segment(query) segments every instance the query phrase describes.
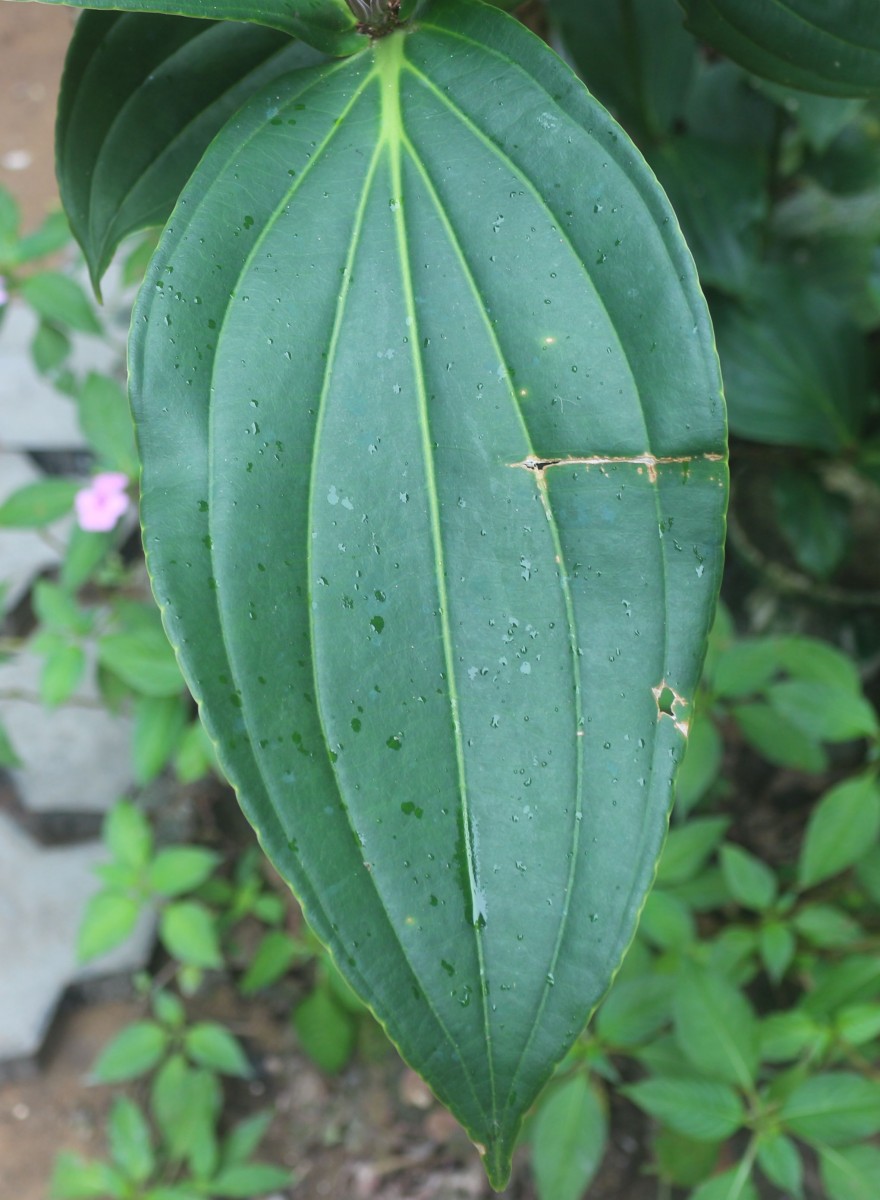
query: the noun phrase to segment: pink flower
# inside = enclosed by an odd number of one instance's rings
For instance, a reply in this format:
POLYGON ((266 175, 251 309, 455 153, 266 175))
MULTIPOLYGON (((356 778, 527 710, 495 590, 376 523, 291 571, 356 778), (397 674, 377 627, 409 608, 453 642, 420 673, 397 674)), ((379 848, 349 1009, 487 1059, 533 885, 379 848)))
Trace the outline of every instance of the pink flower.
POLYGON ((104 472, 96 475, 89 486, 77 492, 74 501, 78 523, 83 530, 93 532, 104 532, 112 530, 119 519, 129 507, 130 501, 126 491, 129 480, 125 474, 118 472, 104 472))
POLYGON ((0 274, 0 306, 6 305, 9 300, 9 295, 5 278, 0 274))

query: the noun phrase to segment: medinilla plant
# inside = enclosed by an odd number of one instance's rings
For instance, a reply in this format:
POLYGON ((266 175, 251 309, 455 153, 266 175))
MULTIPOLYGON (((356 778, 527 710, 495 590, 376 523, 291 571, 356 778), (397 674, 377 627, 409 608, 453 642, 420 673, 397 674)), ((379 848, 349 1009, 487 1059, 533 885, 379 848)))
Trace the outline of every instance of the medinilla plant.
POLYGON ((142 462, 142 511, 147 559, 168 634, 248 817, 344 975, 481 1149, 492 1185, 503 1187, 523 1115, 579 1032, 619 967, 654 875, 720 577, 726 485, 724 410, 712 332, 692 261, 667 200, 633 144, 559 57, 511 15, 478 0, 179 0, 132 0, 125 11, 86 11, 77 24, 63 81, 58 122, 59 177, 66 209, 97 284, 120 239, 137 227, 166 223, 134 313, 130 350, 131 396, 142 462))

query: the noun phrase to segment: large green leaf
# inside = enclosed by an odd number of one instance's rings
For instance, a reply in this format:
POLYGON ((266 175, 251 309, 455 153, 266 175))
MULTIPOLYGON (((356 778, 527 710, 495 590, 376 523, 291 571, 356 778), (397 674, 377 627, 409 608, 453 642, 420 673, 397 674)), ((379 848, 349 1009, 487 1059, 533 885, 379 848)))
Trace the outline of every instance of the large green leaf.
POLYGON ((679 0, 687 15, 687 26, 697 35, 757 75, 804 91, 843 97, 867 96, 880 92, 880 12, 876 0, 679 0))
POLYGON ((671 210, 633 146, 554 54, 510 17, 469 0, 436 0, 415 29, 378 40, 361 56, 288 76, 252 99, 211 145, 173 215, 139 298, 131 349, 132 395, 140 437, 146 552, 168 630, 244 807, 273 861, 299 894, 313 927, 408 1058, 484 1147, 491 1180, 503 1183, 521 1117, 607 987, 633 932, 666 830, 671 779, 682 752, 720 571, 726 475, 719 376, 706 309, 671 210))
POLYGON ((83 248, 96 287, 120 241, 130 232, 166 221, 182 189, 210 141, 245 99, 273 78, 322 60, 322 54, 278 31, 251 24, 212 22, 157 14, 85 11, 77 23, 68 52, 59 100, 56 139, 56 161, 61 196, 74 233, 83 248))

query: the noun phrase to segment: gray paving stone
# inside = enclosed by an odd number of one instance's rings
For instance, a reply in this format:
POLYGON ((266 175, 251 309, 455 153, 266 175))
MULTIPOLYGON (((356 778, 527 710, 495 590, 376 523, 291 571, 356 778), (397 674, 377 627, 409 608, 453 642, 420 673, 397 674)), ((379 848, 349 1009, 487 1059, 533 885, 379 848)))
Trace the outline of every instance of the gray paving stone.
MULTIPOLYGON (((60 557, 58 551, 35 531, 0 528, 0 586, 6 586, 2 601, 2 608, 8 612, 17 604, 40 572, 56 564, 60 557)), ((19 453, 0 451, 0 503, 20 488, 44 478, 27 457, 19 453)), ((62 536, 65 524, 60 522, 48 528, 52 536, 62 536)))
POLYGON ((38 1053, 66 987, 87 977, 129 974, 145 965, 152 948, 155 922, 149 913, 125 944, 84 968, 76 962, 75 948, 78 929, 88 900, 100 885, 93 869, 107 857, 102 843, 89 843, 68 847, 48 849, 38 846, 5 815, 0 813, 0 1036, 0 1074, 17 1069, 38 1053))
POLYGON ((25 650, 0 667, 0 717, 23 764, 9 772, 20 807, 37 822, 67 814, 103 813, 132 786, 131 748, 132 724, 130 717, 111 715, 103 706, 87 707, 98 698, 91 668, 74 698, 81 703, 64 705, 52 711, 27 699, 8 698, 10 692, 37 696, 43 660, 25 650))

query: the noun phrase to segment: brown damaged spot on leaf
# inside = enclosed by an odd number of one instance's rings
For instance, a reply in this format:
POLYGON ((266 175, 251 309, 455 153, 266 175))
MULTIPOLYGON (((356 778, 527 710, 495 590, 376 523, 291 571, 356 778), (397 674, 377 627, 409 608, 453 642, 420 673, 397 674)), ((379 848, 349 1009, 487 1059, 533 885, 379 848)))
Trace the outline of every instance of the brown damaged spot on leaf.
POLYGON ((664 465, 684 464, 698 461, 719 462, 724 461, 724 455, 713 453, 666 457, 659 457, 646 452, 636 456, 600 456, 553 458, 546 459, 535 456, 528 456, 520 462, 508 464, 513 467, 526 469, 535 472, 539 479, 539 483, 543 483, 543 473, 552 467, 569 466, 602 467, 620 465, 633 465, 646 470, 651 483, 657 482, 657 468, 664 465))
POLYGON ((672 720, 676 728, 686 739, 689 733, 689 718, 685 715, 689 707, 689 702, 668 685, 667 681, 663 681, 652 689, 657 705, 660 720, 666 717, 672 720))

